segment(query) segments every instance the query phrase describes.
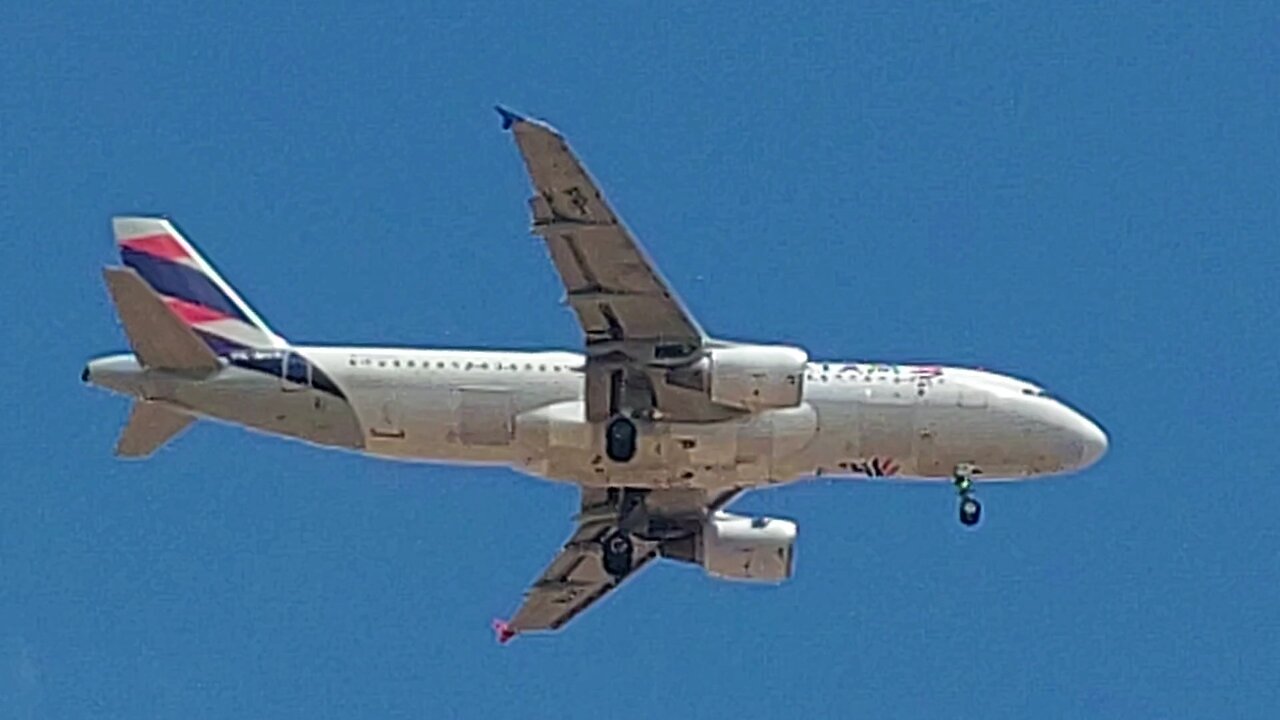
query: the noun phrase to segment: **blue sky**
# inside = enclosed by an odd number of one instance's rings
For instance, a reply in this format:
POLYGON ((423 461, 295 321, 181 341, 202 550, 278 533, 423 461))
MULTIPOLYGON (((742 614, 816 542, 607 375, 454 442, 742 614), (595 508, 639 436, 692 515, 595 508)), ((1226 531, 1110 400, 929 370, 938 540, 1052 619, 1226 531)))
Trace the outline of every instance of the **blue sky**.
POLYGON ((324 4, 248 4, 10 4, 0 30, 0 199, 5 401, 0 509, 0 706, 14 718, 651 716, 1090 717, 1272 717, 1280 701, 1280 461, 1275 393, 1280 215, 1280 16, 1273 3, 1029 6, 1023 3, 825 5, 801 12, 763 3, 646 4, 324 4), (499 101, 550 120, 566 133, 703 325, 723 336, 802 343, 815 357, 936 361, 988 367, 1035 379, 1097 418, 1113 437, 1109 457, 1080 476, 980 490, 987 512, 980 532, 961 531, 949 488, 821 481, 746 496, 735 507, 796 518, 801 527, 797 578, 778 589, 717 584, 692 568, 657 566, 556 637, 495 645, 488 622, 508 614, 569 531, 575 491, 503 471, 389 464, 203 424, 145 463, 118 463, 110 451, 128 403, 77 383, 85 358, 125 346, 97 274, 112 259, 110 214, 155 211, 172 215, 275 328, 292 339, 434 346, 576 347, 578 334, 544 250, 526 232, 527 179, 490 106, 499 101))

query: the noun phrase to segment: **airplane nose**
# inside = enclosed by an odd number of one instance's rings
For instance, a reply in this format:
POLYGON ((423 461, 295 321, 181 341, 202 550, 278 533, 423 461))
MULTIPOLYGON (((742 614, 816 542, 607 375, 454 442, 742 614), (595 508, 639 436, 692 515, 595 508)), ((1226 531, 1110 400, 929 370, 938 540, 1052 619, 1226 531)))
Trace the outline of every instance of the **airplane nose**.
POLYGON ((1077 431, 1081 445, 1081 451, 1079 461, 1079 468, 1087 467, 1097 462, 1107 451, 1109 444, 1107 436, 1103 430, 1095 423, 1082 415, 1078 415, 1079 422, 1077 431))

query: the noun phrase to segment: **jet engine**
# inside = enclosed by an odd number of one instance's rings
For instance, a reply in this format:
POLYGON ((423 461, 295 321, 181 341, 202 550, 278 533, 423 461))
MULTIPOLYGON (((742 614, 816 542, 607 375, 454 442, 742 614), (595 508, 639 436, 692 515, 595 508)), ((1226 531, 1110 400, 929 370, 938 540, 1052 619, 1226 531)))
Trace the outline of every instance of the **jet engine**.
POLYGON ((712 402, 727 407, 755 412, 763 410, 798 407, 802 400, 803 388, 808 359, 807 353, 799 348, 769 345, 737 345, 709 349, 705 357, 693 365, 671 371, 667 380, 676 385, 706 392, 712 402))
POLYGON ((708 574, 724 579, 763 582, 780 582, 790 578, 793 572, 794 544, 797 534, 796 523, 786 520, 763 517, 747 517, 717 511, 703 523, 697 548, 699 562, 708 574))
POLYGON ((709 355, 709 390, 711 400, 718 404, 750 410, 797 407, 801 401, 808 354, 797 348, 781 346, 746 345, 712 349, 709 355))

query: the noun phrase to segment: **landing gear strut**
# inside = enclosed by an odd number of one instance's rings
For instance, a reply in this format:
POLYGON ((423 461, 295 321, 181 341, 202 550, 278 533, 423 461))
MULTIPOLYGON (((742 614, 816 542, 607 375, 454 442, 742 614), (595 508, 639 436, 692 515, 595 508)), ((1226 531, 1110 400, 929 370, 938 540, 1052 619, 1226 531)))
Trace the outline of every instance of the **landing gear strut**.
POLYGON ((967 527, 975 526, 980 520, 982 509, 980 502, 973 495, 972 485, 973 483, 972 476, 981 472, 971 464, 964 463, 957 466, 953 475, 953 483, 959 495, 959 518, 961 523, 967 527))

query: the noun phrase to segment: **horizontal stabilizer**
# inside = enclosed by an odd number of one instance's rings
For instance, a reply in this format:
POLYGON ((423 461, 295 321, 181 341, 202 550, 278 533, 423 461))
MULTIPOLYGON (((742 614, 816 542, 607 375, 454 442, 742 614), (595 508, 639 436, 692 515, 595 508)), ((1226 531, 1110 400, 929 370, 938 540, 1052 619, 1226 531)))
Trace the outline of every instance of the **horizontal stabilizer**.
POLYGON ((218 359, 206 343, 168 307, 162 298, 132 268, 104 268, 104 277, 125 331, 135 354, 144 367, 207 374, 219 369, 218 359))
POLYGON ((158 403, 139 401, 133 405, 129 419, 118 441, 115 452, 118 457, 136 459, 145 458, 189 426, 195 420, 191 416, 185 415, 158 403))

